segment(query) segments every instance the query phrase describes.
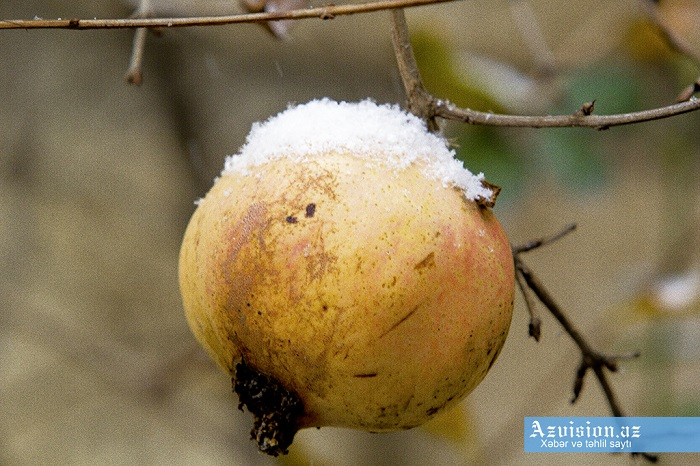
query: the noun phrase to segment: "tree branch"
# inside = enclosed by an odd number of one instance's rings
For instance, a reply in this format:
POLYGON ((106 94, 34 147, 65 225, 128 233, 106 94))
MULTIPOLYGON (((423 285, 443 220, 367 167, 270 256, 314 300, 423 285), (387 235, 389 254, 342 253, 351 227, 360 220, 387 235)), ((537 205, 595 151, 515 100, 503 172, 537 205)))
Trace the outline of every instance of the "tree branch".
POLYGON ((395 54, 397 58, 397 63, 407 97, 407 110, 426 121, 429 129, 434 132, 438 130, 438 126, 435 117, 434 99, 425 88, 422 82, 411 44, 405 16, 403 9, 396 9, 391 12, 392 26, 392 42, 395 54))
POLYGON ((700 99, 691 96, 686 101, 663 107, 629 113, 609 115, 593 115, 593 102, 584 103, 580 109, 569 115, 524 116, 520 115, 498 114, 460 108, 447 101, 435 98, 425 88, 419 74, 410 40, 407 26, 403 12, 396 10, 392 12, 392 35, 394 50, 408 101, 407 106, 409 111, 426 120, 430 128, 435 128, 435 118, 439 117, 474 125, 510 127, 549 128, 558 127, 586 127, 604 130, 614 126, 626 125, 672 117, 700 109, 700 99))
MULTIPOLYGON (((550 238, 528 242, 522 246, 513 246, 516 277, 521 287, 521 291, 525 297, 528 308, 533 306, 532 301, 528 295, 527 290, 531 291, 555 318, 578 347, 581 354, 581 362, 576 372, 571 403, 575 403, 578 399, 583 388, 585 376, 591 369, 600 384, 613 416, 620 417, 624 416, 618 399, 608 379, 606 370, 612 372, 617 372, 617 364, 619 360, 639 357, 639 352, 631 355, 615 356, 604 355, 595 350, 578 330, 531 270, 521 259, 521 254, 556 240, 574 229, 570 226, 550 238)), ((656 462, 658 457, 644 452, 642 456, 650 462, 656 462)), ((532 320, 530 326, 532 329, 532 320)))
POLYGON ((0 20, 0 29, 73 29, 77 30, 138 28, 211 26, 272 21, 308 19, 313 18, 325 20, 332 19, 338 16, 414 7, 457 1, 455 0, 383 0, 381 1, 339 5, 330 4, 321 7, 298 9, 286 11, 253 13, 222 16, 217 16, 158 18, 95 19, 60 19, 0 20))
POLYGON ((557 115, 529 116, 498 114, 459 108, 445 101, 437 100, 435 106, 436 116, 451 120, 461 121, 468 124, 507 127, 551 128, 560 127, 586 127, 601 130, 605 130, 611 127, 633 124, 667 118, 695 111, 700 109, 700 99, 692 97, 687 101, 657 108, 628 113, 608 115, 599 115, 587 114, 578 111, 570 115, 557 115))
POLYGON ((557 241, 566 235, 574 231, 577 227, 576 223, 572 223, 564 227, 562 230, 551 236, 532 240, 528 242, 521 245, 512 246, 513 254, 520 254, 518 253, 526 252, 557 241))
POLYGON ((132 49, 132 54, 125 78, 130 84, 139 85, 142 83, 143 78, 142 67, 143 57, 148 29, 144 28, 137 28, 135 34, 132 49))

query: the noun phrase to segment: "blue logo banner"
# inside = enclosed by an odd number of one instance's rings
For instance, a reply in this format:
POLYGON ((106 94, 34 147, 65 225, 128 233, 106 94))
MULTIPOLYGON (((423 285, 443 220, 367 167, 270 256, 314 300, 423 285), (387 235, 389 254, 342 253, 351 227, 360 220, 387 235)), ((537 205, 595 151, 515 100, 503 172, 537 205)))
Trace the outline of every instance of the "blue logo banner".
POLYGON ((700 417, 524 417, 524 452, 642 452, 655 453, 678 452, 700 452, 700 417))

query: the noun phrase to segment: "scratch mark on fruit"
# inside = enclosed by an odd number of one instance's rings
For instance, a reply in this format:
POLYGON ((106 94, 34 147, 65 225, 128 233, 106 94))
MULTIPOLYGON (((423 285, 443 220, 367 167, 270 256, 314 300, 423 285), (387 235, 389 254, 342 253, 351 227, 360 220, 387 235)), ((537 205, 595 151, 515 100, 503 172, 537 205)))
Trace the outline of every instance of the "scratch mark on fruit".
POLYGON ((381 334, 379 338, 382 338, 395 329, 413 315, 414 315, 416 311, 417 311, 419 306, 416 306, 398 321, 391 326, 388 330, 381 334))
POLYGON ((430 268, 435 267, 435 253, 431 251, 428 255, 414 266, 414 270, 419 270, 430 267, 430 268))
POLYGON ((372 378, 377 376, 379 374, 375 372, 371 373, 368 373, 354 374, 353 377, 358 378, 372 378))

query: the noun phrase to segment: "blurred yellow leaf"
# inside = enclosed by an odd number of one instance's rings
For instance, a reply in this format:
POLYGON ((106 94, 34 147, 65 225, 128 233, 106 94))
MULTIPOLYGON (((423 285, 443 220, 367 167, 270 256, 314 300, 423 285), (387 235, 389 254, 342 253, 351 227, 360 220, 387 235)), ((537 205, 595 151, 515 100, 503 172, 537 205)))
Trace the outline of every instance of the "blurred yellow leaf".
POLYGON ((473 429, 469 420, 470 418, 466 403, 461 403, 441 413, 427 423, 422 426, 422 429, 429 433, 459 446, 463 446, 471 442, 473 438, 473 429))
POLYGON ((626 45, 633 58, 644 61, 665 61, 672 57, 679 52, 697 61, 700 56, 700 29, 697 25, 700 21, 700 2, 696 0, 666 0, 659 2, 646 2, 646 15, 637 19, 631 23, 626 35, 626 45))
POLYGON ((700 53, 700 1, 696 0, 664 0, 658 3, 658 8, 659 16, 665 27, 668 29, 688 46, 696 55, 700 53))
POLYGON ((636 60, 647 62, 668 60, 673 53, 668 43, 664 39, 660 33, 658 27, 649 20, 645 18, 640 18, 630 24, 625 41, 627 49, 631 56, 636 60))
POLYGON ((284 466, 306 466, 310 465, 319 466, 326 466, 326 463, 320 460, 317 456, 310 453, 297 442, 291 445, 288 454, 279 456, 277 458, 277 464, 284 466))

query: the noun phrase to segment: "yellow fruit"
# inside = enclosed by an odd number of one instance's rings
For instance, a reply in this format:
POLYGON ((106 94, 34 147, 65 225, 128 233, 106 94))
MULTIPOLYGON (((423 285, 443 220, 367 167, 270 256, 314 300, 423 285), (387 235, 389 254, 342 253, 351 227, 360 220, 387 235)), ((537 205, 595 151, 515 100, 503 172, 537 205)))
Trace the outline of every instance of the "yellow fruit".
POLYGON ((406 429, 423 424, 439 411, 463 398, 484 378, 503 346, 511 322, 514 288, 513 260, 508 240, 491 210, 484 206, 493 195, 493 188, 463 168, 441 138, 429 133, 418 119, 393 107, 370 103, 348 104, 322 100, 293 108, 254 128, 240 154, 229 158, 223 173, 195 211, 185 234, 180 257, 180 285, 188 322, 197 339, 233 381, 242 403, 257 416, 253 434, 261 450, 271 454, 284 453, 298 428, 338 426, 375 431, 406 429))

